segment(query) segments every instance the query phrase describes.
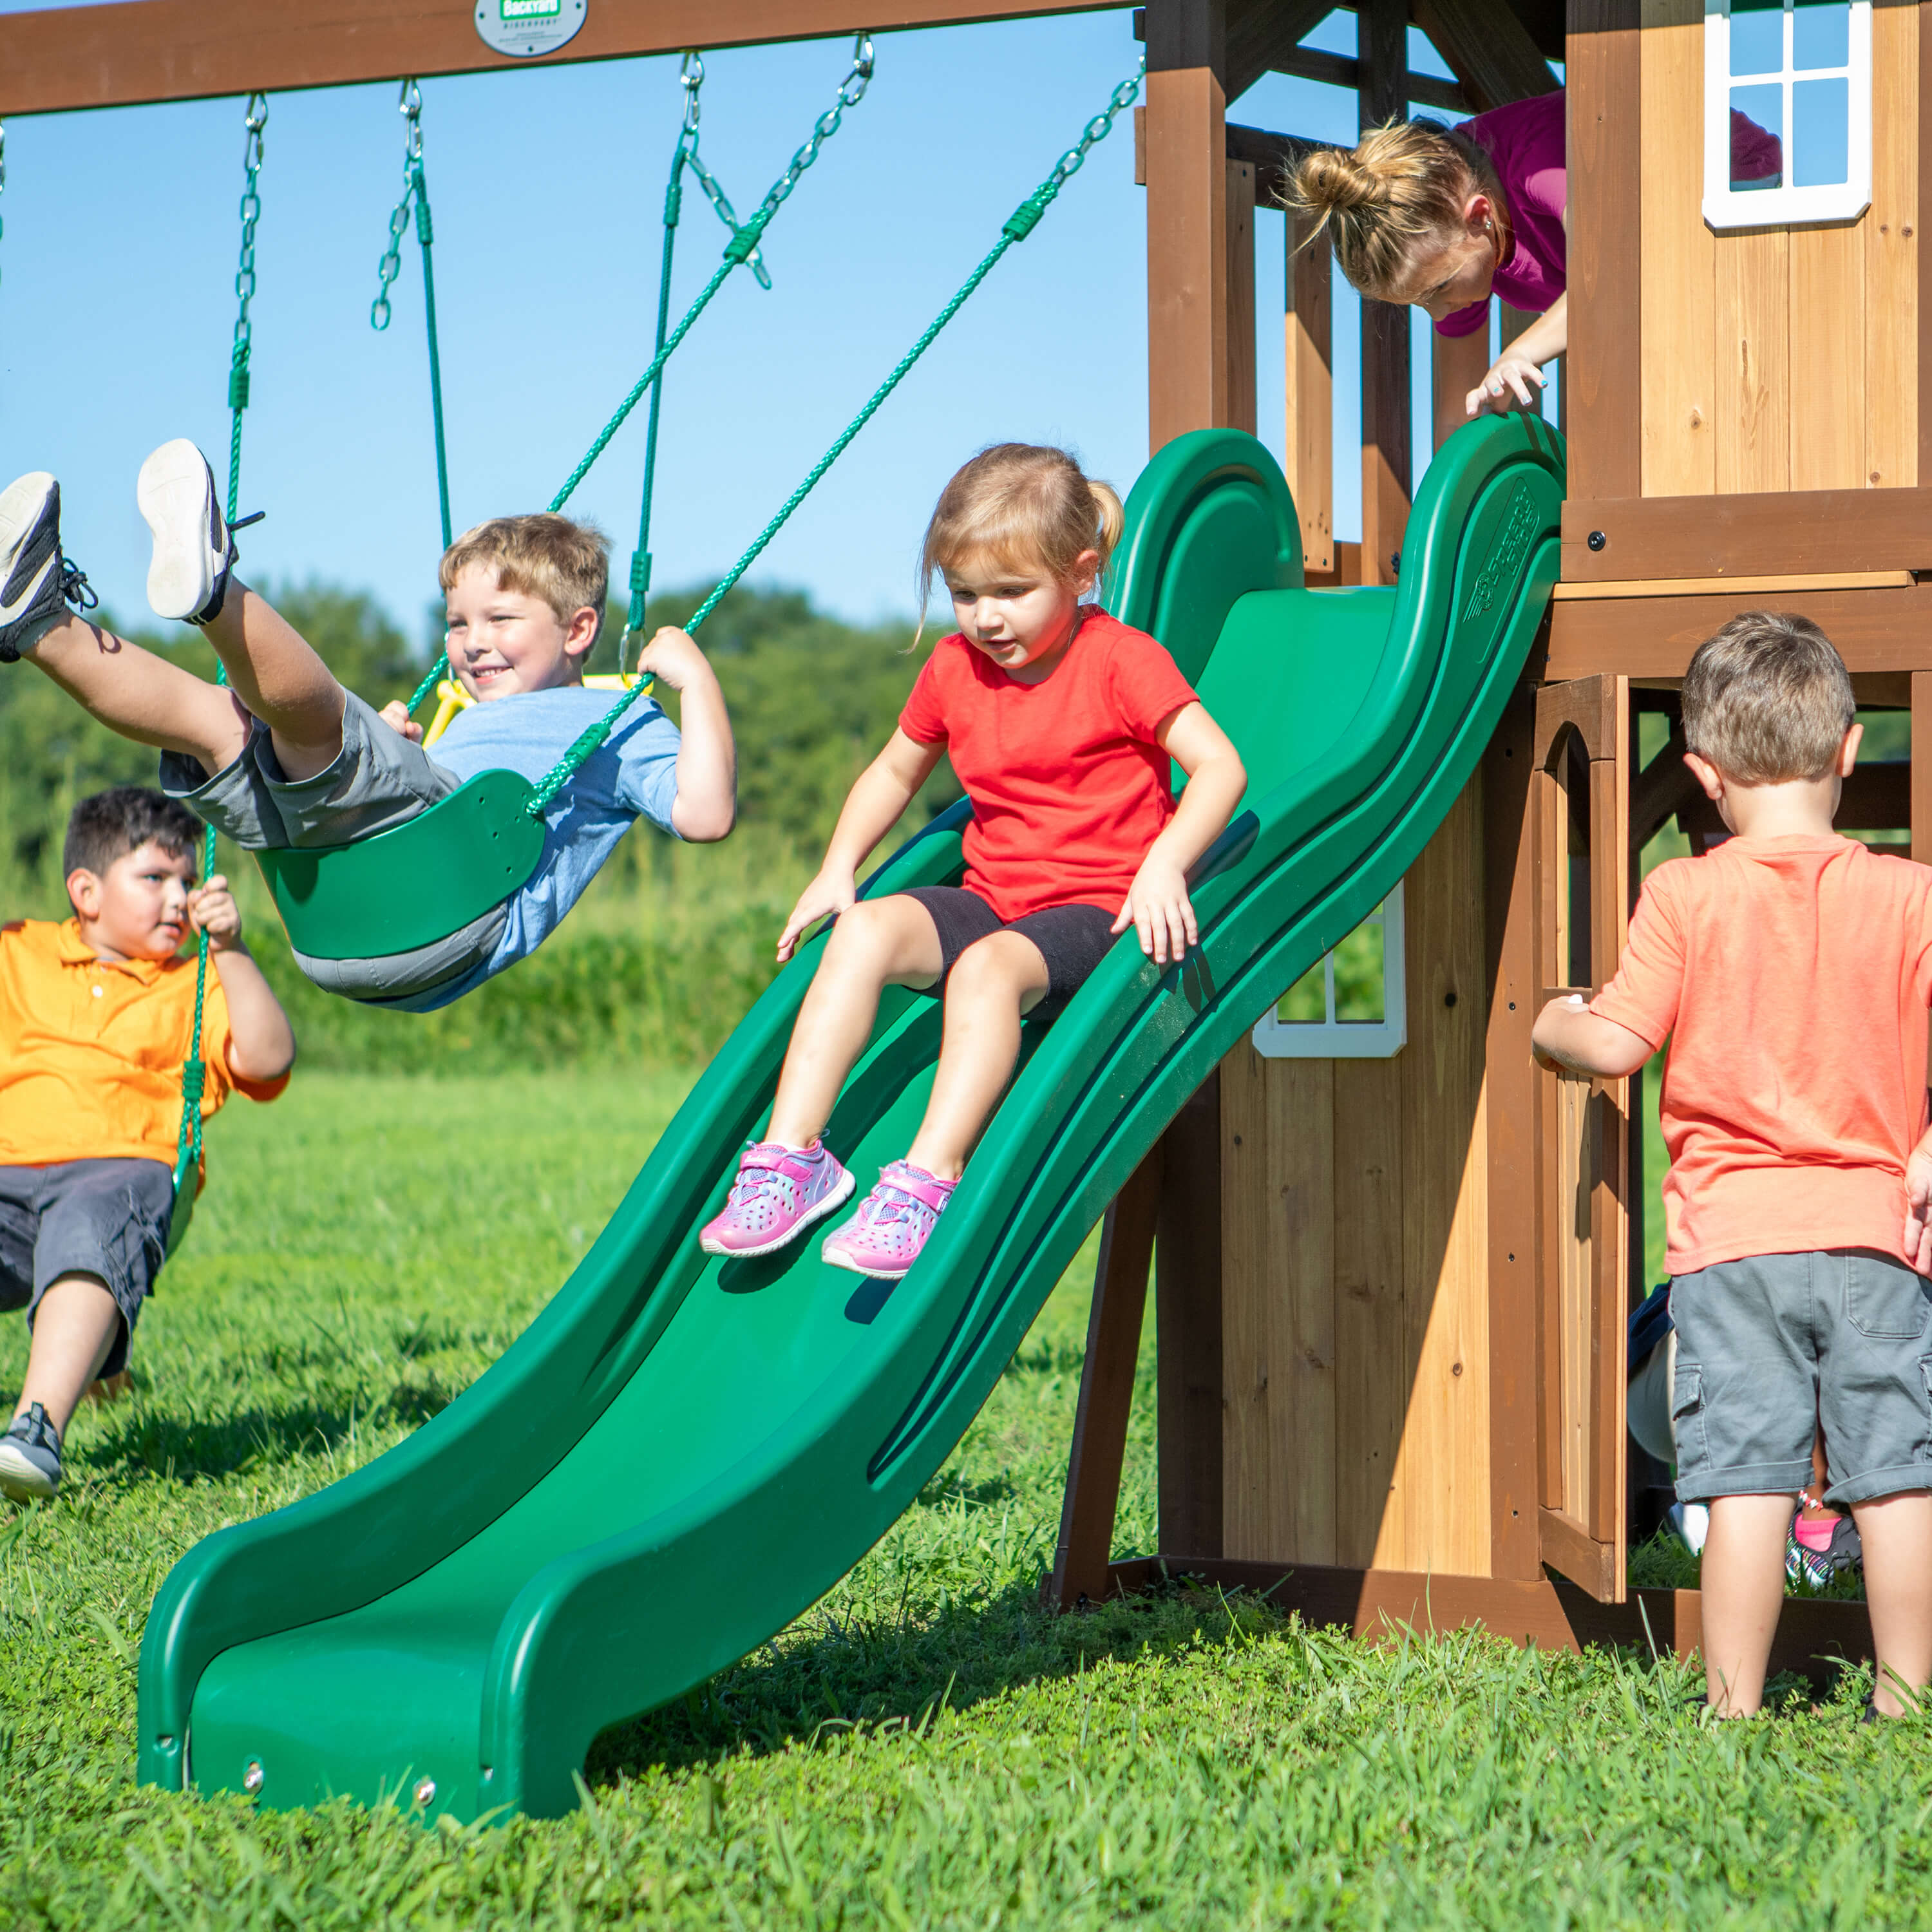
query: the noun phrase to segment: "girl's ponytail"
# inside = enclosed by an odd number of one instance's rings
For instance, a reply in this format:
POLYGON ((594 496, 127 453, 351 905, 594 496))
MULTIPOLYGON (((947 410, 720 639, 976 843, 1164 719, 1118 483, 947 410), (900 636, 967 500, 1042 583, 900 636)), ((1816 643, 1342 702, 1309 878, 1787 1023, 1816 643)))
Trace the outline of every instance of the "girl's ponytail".
POLYGON ((1124 530, 1124 512, 1121 500, 1110 484, 1089 478, 1088 486, 1096 512, 1092 547, 1100 553, 1096 574, 1103 574, 1124 530))
POLYGON ((1419 245, 1442 243, 1462 232, 1467 199, 1478 190, 1500 200, 1500 188, 1489 158, 1475 143, 1436 121, 1394 120, 1365 134, 1353 152, 1322 148, 1309 153, 1289 176, 1285 204, 1311 226, 1304 244, 1326 232, 1346 278, 1362 293, 1381 299, 1396 299, 1419 245))

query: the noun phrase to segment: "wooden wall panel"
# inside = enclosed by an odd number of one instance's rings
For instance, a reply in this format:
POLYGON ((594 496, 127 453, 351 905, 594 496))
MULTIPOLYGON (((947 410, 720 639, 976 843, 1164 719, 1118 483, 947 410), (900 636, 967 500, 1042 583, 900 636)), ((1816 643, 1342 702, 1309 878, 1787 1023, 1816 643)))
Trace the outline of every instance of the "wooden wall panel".
POLYGON ((1910 487, 1918 482, 1919 248, 1918 218, 1919 9, 1912 6, 1882 6, 1874 8, 1874 167, 1872 207, 1861 226, 1864 244, 1867 460, 1866 482, 1877 487, 1910 487))
POLYGON ((1864 230, 1870 223, 1870 211, 1859 224, 1794 230, 1788 239, 1790 276, 1789 335, 1790 454, 1789 488, 1798 490, 1864 488, 1867 482, 1866 271, 1864 230))
POLYGON ((1790 488, 1790 235, 1784 230, 1725 235, 1717 238, 1715 268, 1716 386, 1714 398, 1716 489, 1721 494, 1785 490, 1790 488))
POLYGON ((1642 493, 1646 495, 1708 495, 1716 488, 1713 416, 1715 255, 1714 239, 1701 214, 1703 0, 1642 0, 1642 122, 1644 158, 1642 199, 1642 493))
POLYGON ((1481 781, 1472 781, 1406 882, 1410 1040, 1393 1060, 1264 1060, 1245 1046, 1222 1064, 1224 1547, 1229 1557, 1491 1575, 1488 1323, 1487 1126, 1482 1082, 1486 1007, 1482 876, 1481 781))

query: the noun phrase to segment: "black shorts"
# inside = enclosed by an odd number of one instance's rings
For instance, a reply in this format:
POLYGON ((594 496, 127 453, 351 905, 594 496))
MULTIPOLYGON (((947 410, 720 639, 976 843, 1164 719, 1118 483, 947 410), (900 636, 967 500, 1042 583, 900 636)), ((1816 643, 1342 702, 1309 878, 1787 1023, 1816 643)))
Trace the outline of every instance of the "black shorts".
POLYGON ((119 1332, 99 1372, 104 1378, 124 1370, 131 1333, 164 1260, 173 1193, 172 1168, 157 1160, 110 1157, 66 1162, 40 1167, 0 1166, 0 1312, 25 1308, 31 1326, 46 1289, 67 1274, 86 1274, 103 1281, 123 1318, 119 1332))
POLYGON ((1028 1017, 1050 1019, 1058 1013, 1094 971, 1115 943, 1112 914, 1093 904, 1070 904, 1044 909, 1004 922, 982 897, 964 888, 934 886, 911 888, 900 895, 920 902, 932 918, 940 941, 942 962, 940 978, 929 991, 938 996, 958 958, 970 945, 998 932, 1009 931, 1024 935, 1039 950, 1047 966, 1048 992, 1028 1017))

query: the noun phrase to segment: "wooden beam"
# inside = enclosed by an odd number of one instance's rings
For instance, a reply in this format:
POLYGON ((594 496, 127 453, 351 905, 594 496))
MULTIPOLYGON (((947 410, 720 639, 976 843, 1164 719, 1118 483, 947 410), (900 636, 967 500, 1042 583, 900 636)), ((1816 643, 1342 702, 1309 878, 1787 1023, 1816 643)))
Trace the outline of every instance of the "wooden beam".
POLYGON ((1096 0, 891 0, 870 12, 843 0, 592 0, 580 32, 554 55, 524 62, 496 54, 477 34, 472 0, 118 0, 118 3, 0 14, 0 116, 334 86, 385 80, 570 64, 703 47, 708 49, 1098 9, 1096 0))
POLYGON ((1329 0, 1231 0, 1227 14, 1224 79, 1229 100, 1237 99, 1270 70, 1287 71, 1281 62, 1294 54, 1298 42, 1327 15, 1329 0))
POLYGON ((1226 162, 1226 320, 1228 377, 1227 419, 1229 425, 1254 435, 1258 428, 1256 316, 1255 280, 1255 220, 1257 197, 1257 171, 1252 163, 1231 160, 1226 162))
MULTIPOLYGON (((1640 0, 1569 0, 1568 86, 1570 292, 1574 295, 1564 382, 1568 417, 1569 492, 1575 498, 1636 498, 1641 489, 1640 0)), ((1664 574, 1645 560, 1642 574, 1664 574)))
POLYGON ((1311 242, 1306 238, 1306 224, 1291 219, 1286 278, 1285 364, 1285 442, 1290 484, 1301 526, 1305 572, 1328 574, 1336 568, 1333 524, 1332 248, 1326 232, 1311 242))
POLYGON ((1059 1536, 1053 1570, 1042 1590, 1042 1601, 1055 1610, 1072 1610, 1082 1598, 1100 1601, 1109 1588, 1108 1573, 1160 1198, 1162 1153, 1158 1143, 1107 1210, 1100 1244, 1059 1536))
POLYGON ((1218 1556, 1223 1546, 1223 1439, 1225 1409, 1222 1354, 1221 1126, 1218 1071, 1187 1102, 1163 1137, 1163 1168, 1156 1242, 1159 1535, 1163 1545, 1218 1556))
MULTIPOLYGON (((1409 506, 1411 454, 1409 314, 1408 308, 1364 297, 1360 304, 1362 394, 1362 568, 1364 584, 1386 584, 1395 580, 1409 506)), ((1362 79, 1358 95, 1358 127, 1361 133, 1407 112, 1408 0, 1362 0, 1357 13, 1358 59, 1362 79)))
MULTIPOLYGON (((1561 86, 1518 17, 1502 0, 1414 0, 1414 23, 1420 27, 1460 82, 1460 90, 1480 113, 1510 102, 1556 92, 1561 86)), ((1411 98, 1424 99, 1411 80, 1411 98)))
POLYGON ((1912 572, 1904 569, 1865 572, 1788 573, 1765 576, 1666 578, 1603 583, 1575 582, 1559 584, 1553 587, 1552 597, 1558 602, 1589 601, 1702 595, 1748 595, 1771 599, 1808 591, 1910 587, 1915 580, 1912 572))
POLYGON ((1932 487, 1647 497, 1595 500, 1576 490, 1562 511, 1562 576, 1566 583, 1786 576, 1932 569, 1932 487))
MULTIPOLYGON (((1918 480, 1932 481, 1932 397, 1928 397, 1928 387, 1932 387, 1932 250, 1922 237, 1916 244, 1918 268, 1916 352, 1918 374, 1916 432, 1918 480)), ((1924 104, 1932 100, 1932 0, 1919 0, 1918 22, 1917 102, 1922 107, 1917 131, 1917 221, 1921 228, 1928 211, 1932 211, 1932 130, 1927 127, 1922 112, 1924 104)))
MULTIPOLYGON (((1360 87, 1360 63, 1352 57, 1298 46, 1274 56, 1270 62, 1270 71, 1354 92, 1360 87)), ((1437 107, 1462 117, 1475 112, 1469 94, 1460 82, 1410 70, 1407 94, 1410 102, 1437 107)))

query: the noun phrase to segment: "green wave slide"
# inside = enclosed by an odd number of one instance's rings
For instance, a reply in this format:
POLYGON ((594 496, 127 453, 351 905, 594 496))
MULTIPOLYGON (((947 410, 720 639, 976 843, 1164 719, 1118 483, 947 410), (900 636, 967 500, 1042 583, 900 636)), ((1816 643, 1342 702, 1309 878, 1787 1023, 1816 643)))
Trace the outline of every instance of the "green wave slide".
MULTIPOLYGON (((956 1444, 1105 1206, 1188 1097, 1285 988, 1371 910, 1412 862, 1476 765, 1522 668, 1557 572, 1563 448, 1540 419, 1510 416, 1466 427, 1430 466, 1409 524, 1396 589, 1305 590, 1295 508, 1277 465, 1256 440, 1234 430, 1193 433, 1160 452, 1134 489, 1108 589, 1109 608, 1162 639, 1240 748, 1251 777, 1241 813, 1196 870, 1200 946, 1180 968, 1156 971, 1127 935, 1051 1029, 1028 1028, 1021 1068, 921 1261, 896 1286, 826 1268, 812 1239, 765 1260, 722 1263, 699 1252, 698 1229, 721 1206, 742 1143, 759 1132, 820 938, 766 989, 694 1088, 606 1228, 562 1288, 495 1366, 406 1442, 319 1494, 200 1543, 173 1568, 153 1604, 140 1654, 139 1768, 142 1780, 298 1807, 340 1794, 471 1820, 498 1809, 557 1816, 578 1804, 586 1752, 601 1728, 678 1697, 779 1631, 836 1583, 890 1527, 956 1444)), ((937 1001, 891 993, 826 1135, 864 1182, 907 1146, 926 1101, 940 1036, 937 1001)), ((958 879, 962 815, 956 809, 902 848, 867 883, 869 895, 958 879)))

